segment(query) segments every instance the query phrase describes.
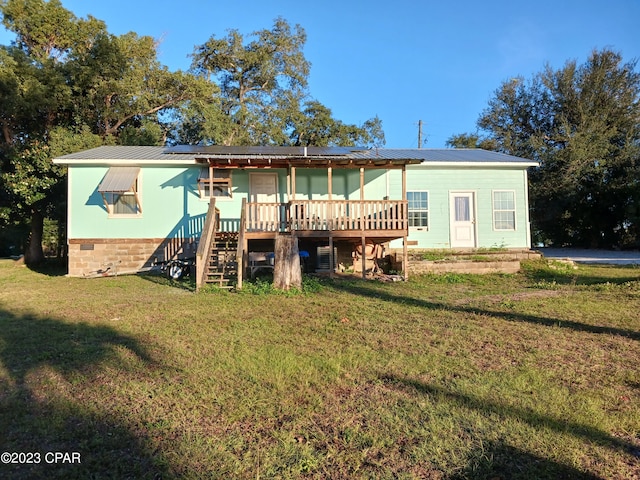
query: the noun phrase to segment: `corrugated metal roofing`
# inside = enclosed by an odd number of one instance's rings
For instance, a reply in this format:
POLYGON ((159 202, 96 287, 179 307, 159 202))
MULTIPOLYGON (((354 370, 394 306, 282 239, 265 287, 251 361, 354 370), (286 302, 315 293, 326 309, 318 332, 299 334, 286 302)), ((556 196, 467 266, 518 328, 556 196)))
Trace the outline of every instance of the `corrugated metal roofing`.
POLYGON ((61 160, 63 164, 65 160, 97 160, 112 161, 121 160, 132 161, 141 160, 152 161, 176 159, 194 160, 195 156, 192 154, 178 155, 180 154, 166 155, 167 148, 162 146, 101 146, 95 148, 66 155, 55 160, 61 160))
POLYGON ((108 171, 98 188, 98 192, 102 193, 113 192, 125 192, 132 191, 135 182, 140 170, 140 167, 111 167, 108 171))
POLYGON ((435 162, 470 163, 534 163, 527 159, 497 152, 478 149, 372 149, 370 150, 354 152, 349 157, 356 158, 398 160, 419 160, 426 163, 435 162))
POLYGON ((527 166, 537 165, 530 160, 497 152, 475 149, 361 149, 349 147, 308 147, 305 153, 304 147, 229 147, 219 146, 203 147, 183 146, 170 148, 158 146, 103 146, 59 157, 53 161, 61 164, 101 163, 108 164, 137 163, 194 163, 218 160, 250 159, 273 160, 294 164, 300 162, 327 164, 336 162, 360 164, 368 163, 382 165, 386 162, 393 164, 417 163, 478 164, 507 164, 527 166))

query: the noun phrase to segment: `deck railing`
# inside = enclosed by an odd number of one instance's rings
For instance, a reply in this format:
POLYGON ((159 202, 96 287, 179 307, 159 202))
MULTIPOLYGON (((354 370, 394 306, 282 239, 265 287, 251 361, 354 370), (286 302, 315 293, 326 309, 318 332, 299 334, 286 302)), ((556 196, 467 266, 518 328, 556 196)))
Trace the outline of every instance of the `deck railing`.
POLYGON ((287 203, 247 203, 245 213, 247 231, 254 232, 282 232, 306 230, 326 231, 345 230, 406 230, 408 226, 407 202, 400 200, 334 200, 328 201, 306 200, 297 200, 287 203))

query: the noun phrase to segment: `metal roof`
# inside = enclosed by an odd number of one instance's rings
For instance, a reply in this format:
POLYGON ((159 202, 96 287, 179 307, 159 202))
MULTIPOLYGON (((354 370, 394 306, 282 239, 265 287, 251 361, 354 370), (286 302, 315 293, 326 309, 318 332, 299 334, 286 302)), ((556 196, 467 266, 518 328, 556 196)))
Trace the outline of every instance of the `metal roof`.
POLYGON ((527 159, 497 152, 480 149, 458 149, 452 148, 450 149, 373 149, 364 151, 353 152, 350 157, 376 158, 414 160, 418 160, 424 163, 479 163, 477 164, 488 163, 538 164, 527 159))
POLYGON ((221 167, 260 167, 269 166, 273 167, 296 166, 304 167, 325 166, 350 167, 381 167, 385 168, 408 164, 464 166, 476 166, 507 165, 525 167, 538 165, 530 160, 497 152, 478 149, 367 149, 352 147, 263 147, 187 146, 172 147, 152 146, 102 146, 96 148, 55 158, 53 163, 66 164, 97 164, 110 165, 181 164, 208 163, 221 167))
POLYGON ((166 155, 167 148, 162 146, 101 146, 95 148, 74 153, 62 156, 54 159, 54 163, 81 163, 77 161, 84 161, 88 163, 102 162, 107 163, 121 161, 125 161, 129 163, 135 163, 136 161, 147 162, 151 161, 160 162, 171 160, 185 160, 191 162, 195 160, 194 154, 178 154, 166 155))
POLYGON ((128 192, 132 190, 140 170, 140 167, 111 167, 108 171, 98 188, 98 192, 102 193, 113 192, 128 192))

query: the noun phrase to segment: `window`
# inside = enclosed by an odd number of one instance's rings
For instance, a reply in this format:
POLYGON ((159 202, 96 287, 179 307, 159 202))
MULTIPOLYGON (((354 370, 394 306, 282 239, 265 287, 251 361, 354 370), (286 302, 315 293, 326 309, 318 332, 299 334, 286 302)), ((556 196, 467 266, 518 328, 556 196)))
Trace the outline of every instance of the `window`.
POLYGON ((516 226, 515 213, 515 195, 514 191, 493 191, 493 208, 494 230, 515 230, 516 226))
POLYGON ((138 179, 140 171, 140 167, 111 167, 106 174, 98 188, 98 192, 101 194, 107 211, 109 215, 118 216, 136 216, 142 214, 138 184, 138 179))
POLYGON ((198 180, 198 190, 201 198, 218 197, 231 197, 232 190, 231 175, 231 170, 227 169, 215 169, 211 167, 202 167, 198 180))
POLYGON ((408 218, 410 227, 419 227, 428 228, 428 192, 407 192, 408 208, 408 218))
POLYGON ((134 192, 113 193, 109 192, 105 194, 107 203, 109 207, 109 213, 116 215, 135 215, 141 213, 134 192))

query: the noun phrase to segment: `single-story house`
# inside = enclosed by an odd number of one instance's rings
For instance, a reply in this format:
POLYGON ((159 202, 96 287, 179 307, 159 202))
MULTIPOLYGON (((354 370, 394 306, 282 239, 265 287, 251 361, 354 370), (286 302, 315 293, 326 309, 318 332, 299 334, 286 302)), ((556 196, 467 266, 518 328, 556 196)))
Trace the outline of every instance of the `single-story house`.
POLYGON ((148 268, 155 262, 178 258, 199 258, 198 279, 223 278, 231 267, 240 265, 240 277, 249 270, 253 252, 271 252, 277 235, 296 235, 308 270, 332 270, 340 263, 357 264, 370 245, 385 245, 406 252, 408 248, 430 249, 498 247, 512 249, 530 248, 527 185, 527 168, 538 164, 522 158, 476 149, 368 149, 345 147, 256 147, 190 146, 168 147, 142 146, 105 146, 56 158, 54 163, 68 166, 68 240, 69 276, 81 276, 104 270, 105 265, 116 265, 120 273, 148 268))

